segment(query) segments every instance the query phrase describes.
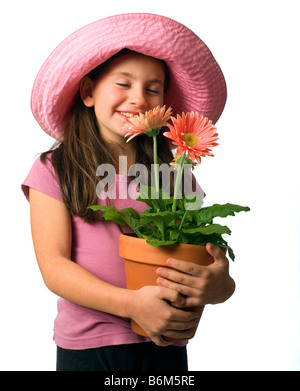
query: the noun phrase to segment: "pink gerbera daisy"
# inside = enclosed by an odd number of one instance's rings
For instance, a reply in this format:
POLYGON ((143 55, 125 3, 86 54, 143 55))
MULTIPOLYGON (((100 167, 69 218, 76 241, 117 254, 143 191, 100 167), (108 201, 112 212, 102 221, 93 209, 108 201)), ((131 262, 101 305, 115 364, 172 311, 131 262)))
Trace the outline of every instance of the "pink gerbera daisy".
POLYGON ((189 158, 193 161, 201 162, 201 157, 210 156, 214 156, 211 152, 211 148, 217 145, 216 140, 218 139, 218 135, 216 132, 216 128, 208 118, 201 116, 195 112, 190 112, 186 114, 182 112, 182 116, 177 115, 177 118, 171 117, 173 124, 174 125, 168 124, 170 131, 164 133, 165 136, 173 140, 173 144, 178 146, 176 153, 180 155, 185 152, 189 158))
POLYGON ((172 109, 168 108, 166 111, 166 106, 162 107, 158 106, 153 109, 148 111, 144 114, 140 112, 138 116, 133 116, 127 119, 127 123, 124 124, 124 127, 128 128, 128 132, 125 137, 131 136, 127 140, 127 142, 133 138, 141 134, 146 134, 150 137, 156 136, 159 132, 162 127, 166 126, 171 116, 172 109))

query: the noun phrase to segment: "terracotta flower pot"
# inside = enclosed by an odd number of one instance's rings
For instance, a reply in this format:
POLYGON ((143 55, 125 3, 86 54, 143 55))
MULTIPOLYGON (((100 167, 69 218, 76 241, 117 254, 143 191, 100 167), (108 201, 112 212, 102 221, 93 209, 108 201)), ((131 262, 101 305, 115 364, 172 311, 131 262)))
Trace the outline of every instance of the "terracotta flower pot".
MULTIPOLYGON (((127 288, 135 290, 142 288, 144 286, 157 285, 156 281, 158 277, 156 273, 156 269, 161 266, 166 267, 166 260, 171 257, 205 266, 213 263, 213 259, 204 246, 185 244, 177 244, 165 246, 153 247, 144 240, 136 237, 137 236, 120 234, 119 241, 119 254, 125 261, 125 265, 127 288)), ((132 330, 139 335, 147 336, 146 332, 138 325, 133 321, 131 321, 132 330)))

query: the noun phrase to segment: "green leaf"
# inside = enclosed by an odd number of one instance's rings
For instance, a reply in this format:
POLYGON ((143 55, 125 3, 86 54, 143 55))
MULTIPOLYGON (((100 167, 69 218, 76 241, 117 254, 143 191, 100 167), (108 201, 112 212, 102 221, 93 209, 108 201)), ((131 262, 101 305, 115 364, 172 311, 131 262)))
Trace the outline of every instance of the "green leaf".
POLYGON ((197 227, 189 229, 183 229, 181 230, 185 233, 200 233, 204 235, 218 234, 220 235, 225 234, 229 234, 230 236, 231 232, 230 230, 227 226, 223 226, 218 224, 211 224, 204 227, 197 227))
POLYGON ((199 211, 199 213, 198 218, 202 220, 203 221, 211 222, 213 218, 217 217, 221 217, 223 218, 229 216, 229 215, 234 216, 236 212, 237 213, 242 212, 240 211, 244 211, 246 212, 251 210, 249 209, 251 208, 238 205, 228 203, 223 205, 219 204, 215 204, 209 207, 203 208, 199 211))
POLYGON ((175 244, 177 242, 175 241, 166 241, 150 238, 145 238, 147 243, 152 246, 154 247, 158 247, 164 245, 164 246, 167 245, 175 244))
POLYGON ((108 221, 112 221, 120 225, 127 225, 134 230, 135 233, 140 237, 141 235, 139 229, 143 224, 141 220, 139 215, 135 212, 133 208, 126 208, 119 210, 114 206, 96 205, 88 207, 95 211, 101 210, 103 218, 108 221))
POLYGON ((108 206, 98 205, 92 205, 87 208, 90 209, 94 211, 102 210, 106 210, 103 208, 108 208, 108 206))
POLYGON ((204 235, 197 233, 197 234, 189 236, 189 243, 194 244, 201 245, 205 246, 208 243, 212 243, 217 246, 219 247, 223 247, 227 246, 227 242, 223 239, 221 235, 218 234, 204 235))
POLYGON ((168 211, 152 213, 146 211, 140 214, 148 223, 152 223, 156 225, 160 232, 162 237, 162 240, 165 240, 167 231, 167 228, 173 220, 174 221, 177 217, 177 213, 175 212, 168 211))
POLYGON ((121 212, 114 207, 114 206, 94 205, 92 206, 89 207, 89 208, 95 211, 102 211, 102 215, 105 220, 112 221, 120 225, 126 225, 126 222, 123 217, 121 212))
POLYGON ((169 194, 165 192, 161 189, 160 188, 158 193, 154 187, 144 185, 140 185, 139 191, 139 195, 137 199, 137 200, 145 203, 150 207, 152 212, 162 211, 166 211, 168 209, 167 205, 171 204, 171 200, 169 194))
POLYGON ((235 255, 231 247, 227 246, 226 247, 228 251, 228 254, 229 256, 232 260, 233 262, 235 259, 235 255))
POLYGON ((191 235, 185 234, 180 230, 171 229, 168 233, 169 237, 169 239, 173 241, 173 240, 177 242, 177 243, 186 244, 191 243, 190 239, 191 235))

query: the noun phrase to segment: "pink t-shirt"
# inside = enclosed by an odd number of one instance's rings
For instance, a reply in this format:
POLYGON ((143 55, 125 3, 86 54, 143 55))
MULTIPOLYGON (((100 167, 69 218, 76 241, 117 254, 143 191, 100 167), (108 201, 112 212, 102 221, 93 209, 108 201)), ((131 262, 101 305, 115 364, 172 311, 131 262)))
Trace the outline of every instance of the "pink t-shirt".
MULTIPOLYGON (((54 325, 54 340, 58 346, 68 349, 86 349, 104 346, 134 343, 149 341, 151 339, 135 334, 131 329, 130 320, 77 305, 62 298, 58 298, 58 311, 54 325)), ((85 223, 81 218, 71 215, 72 229, 72 240, 71 259, 101 279, 115 286, 126 288, 124 261, 118 254, 118 244, 120 229, 118 225, 109 221, 103 221, 92 224, 85 223)), ((61 192, 54 169, 49 159, 44 165, 38 157, 22 185, 22 190, 29 201, 29 187, 36 189, 62 202, 61 192)), ((140 212, 146 209, 147 205, 132 198, 128 196, 128 187, 131 181, 129 177, 122 175, 116 175, 116 190, 121 198, 114 200, 114 205, 119 209, 131 207, 140 212)), ((123 232, 131 232, 130 227, 122 227, 123 232)), ((107 201, 98 199, 99 203, 107 205, 107 201)), ((180 341, 177 345, 185 345, 187 341, 180 341)))

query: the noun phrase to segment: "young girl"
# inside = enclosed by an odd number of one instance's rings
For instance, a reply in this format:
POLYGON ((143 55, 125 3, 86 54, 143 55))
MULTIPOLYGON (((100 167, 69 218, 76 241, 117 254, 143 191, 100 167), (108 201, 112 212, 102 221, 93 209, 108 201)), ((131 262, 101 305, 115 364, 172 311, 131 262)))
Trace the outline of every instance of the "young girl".
MULTIPOLYGON (((52 149, 37 159, 22 186, 25 195, 30 202, 32 235, 37 260, 46 286, 60 297, 54 329, 54 339, 57 345, 57 370, 187 370, 186 342, 195 334, 201 314, 198 306, 226 301, 234 292, 234 282, 229 274, 228 260, 220 250, 208 244, 207 249, 215 261, 210 267, 203 267, 173 259, 168 261, 175 270, 158 268, 158 285, 135 290, 126 289, 124 263, 118 254, 119 225, 102 220, 100 215, 86 208, 95 203, 112 203, 118 208, 132 207, 140 212, 146 208, 144 204, 128 197, 127 191, 131 178, 126 175, 128 168, 137 161, 150 169, 152 162, 152 138, 140 136, 127 143, 124 137, 126 131, 123 127, 129 114, 143 113, 159 105, 171 106, 174 114, 184 111, 196 111, 216 122, 224 108, 226 97, 226 86, 221 70, 206 46, 194 33, 176 21, 158 15, 146 14, 124 14, 103 19, 82 28, 63 41, 51 54, 40 70, 32 90, 32 111, 42 129, 57 140, 52 149), (115 182, 121 196, 115 200, 99 200, 95 189, 100 179, 96 173, 98 165, 105 163, 113 164, 116 170, 115 182), (149 338, 139 336, 130 329, 130 318, 138 323, 148 334, 149 338), (119 167, 119 156, 127 157, 128 167, 119 167)), ((170 163, 173 158, 166 137, 158 136, 158 163, 170 163)))

